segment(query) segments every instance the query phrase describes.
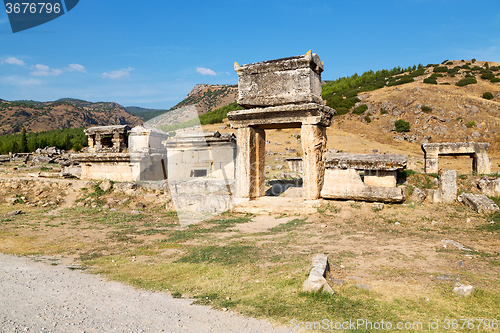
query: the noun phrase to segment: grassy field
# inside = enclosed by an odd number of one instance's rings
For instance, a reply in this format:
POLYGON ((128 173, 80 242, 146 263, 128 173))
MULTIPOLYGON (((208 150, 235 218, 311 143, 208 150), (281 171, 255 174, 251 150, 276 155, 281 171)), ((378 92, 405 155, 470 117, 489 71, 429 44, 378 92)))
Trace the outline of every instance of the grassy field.
MULTIPOLYGON (((461 327, 460 319, 500 319, 500 215, 481 215, 473 212, 458 203, 450 205, 411 204, 387 205, 382 209, 370 203, 354 202, 328 202, 314 214, 298 215, 255 216, 229 213, 187 228, 180 228, 174 212, 166 212, 162 206, 148 205, 138 214, 132 214, 129 204, 138 198, 112 192, 95 191, 95 186, 81 190, 80 199, 91 198, 96 202, 96 208, 72 206, 54 211, 54 207, 24 207, 21 203, 0 205, 0 252, 49 259, 53 265, 66 264, 72 269, 81 269, 141 288, 170 293, 175 297, 191 297, 198 303, 255 317, 263 317, 281 325, 307 327, 307 323, 320 322, 324 331, 328 331, 335 322, 362 320, 374 323, 422 323, 423 332, 428 329, 429 321, 439 320, 439 329, 432 332, 472 331, 461 327), (302 293, 301 288, 310 271, 312 257, 319 252, 327 254, 331 263, 343 268, 334 273, 346 283, 335 287, 335 295, 302 293), (458 297, 451 292, 456 281, 477 288, 471 297, 458 297), (115 196, 121 203, 114 209, 103 209, 103 204, 115 196), (460 327, 455 330, 445 328, 445 319, 457 319, 460 327), (442 240, 457 241, 472 251, 460 250, 442 240), (22 209, 24 214, 12 216, 6 214, 14 209, 22 209)), ((411 175, 412 184, 432 187, 427 175, 411 175)), ((344 331, 372 331, 368 325, 355 330, 349 328, 344 331)), ((69 190, 56 190, 65 196, 69 190)), ((9 196, 17 190, 7 190, 9 196)))

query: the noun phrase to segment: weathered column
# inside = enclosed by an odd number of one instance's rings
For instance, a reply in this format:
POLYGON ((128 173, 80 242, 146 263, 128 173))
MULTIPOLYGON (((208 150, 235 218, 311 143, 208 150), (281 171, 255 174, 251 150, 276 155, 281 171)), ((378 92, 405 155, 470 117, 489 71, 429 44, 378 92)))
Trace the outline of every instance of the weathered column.
POLYGON ((113 145, 113 149, 117 151, 115 152, 120 152, 122 147, 121 142, 120 134, 118 133, 114 133, 113 136, 112 141, 113 145))
POLYGON ((425 173, 437 173, 438 171, 438 152, 437 150, 433 150, 431 151, 425 151, 425 173))
POLYGON ((477 153, 473 155, 473 172, 477 174, 490 174, 491 172, 491 163, 487 153, 477 153))
POLYGON ((94 144, 94 148, 97 149, 101 149, 102 147, 102 138, 101 134, 95 134, 94 144))
POLYGON ((88 135, 88 146, 90 149, 94 148, 94 135, 88 135))
POLYGON ((264 130, 251 127, 237 128, 237 148, 236 171, 236 197, 241 198, 255 198, 265 195, 265 134, 264 130))
POLYGON ((324 164, 322 158, 326 150, 326 143, 327 139, 326 134, 326 127, 317 125, 302 124, 301 131, 301 137, 303 153, 303 196, 305 200, 314 200, 319 199, 324 180, 324 164))

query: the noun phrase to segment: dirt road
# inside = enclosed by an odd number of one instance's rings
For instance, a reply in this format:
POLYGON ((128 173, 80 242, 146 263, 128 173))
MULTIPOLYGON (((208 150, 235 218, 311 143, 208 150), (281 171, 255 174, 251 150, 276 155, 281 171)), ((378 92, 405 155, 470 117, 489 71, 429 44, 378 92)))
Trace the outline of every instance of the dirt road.
POLYGON ((230 312, 216 311, 204 306, 192 305, 192 300, 172 298, 169 294, 139 290, 119 283, 107 281, 101 277, 83 273, 77 270, 70 270, 67 266, 61 265, 54 266, 41 262, 37 262, 32 259, 0 254, 0 332, 62 332, 66 333, 79 332, 193 332, 290 332, 291 330, 283 327, 275 328, 268 322, 234 315, 230 312))

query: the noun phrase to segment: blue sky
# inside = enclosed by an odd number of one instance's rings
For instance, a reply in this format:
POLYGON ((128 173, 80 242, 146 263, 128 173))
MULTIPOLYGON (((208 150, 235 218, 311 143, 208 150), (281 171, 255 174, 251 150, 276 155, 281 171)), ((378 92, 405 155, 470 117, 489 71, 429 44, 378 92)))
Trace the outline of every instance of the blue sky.
POLYGON ((71 12, 45 24, 13 35, 3 5, 0 11, 0 98, 10 100, 27 99, 47 101, 65 97, 79 98, 91 101, 113 101, 126 106, 138 106, 156 108, 169 108, 184 98, 195 84, 236 84, 238 78, 232 67, 235 61, 242 64, 304 54, 310 49, 319 55, 326 67, 321 78, 329 80, 366 71, 418 64, 438 63, 448 59, 473 59, 500 62, 500 1, 425 0, 333 1, 272 0, 192 1, 82 0, 71 12))

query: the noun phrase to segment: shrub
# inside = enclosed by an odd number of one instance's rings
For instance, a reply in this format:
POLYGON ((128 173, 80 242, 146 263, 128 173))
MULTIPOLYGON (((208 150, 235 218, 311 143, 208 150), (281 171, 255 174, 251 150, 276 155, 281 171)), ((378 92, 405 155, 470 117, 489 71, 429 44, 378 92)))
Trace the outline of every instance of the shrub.
POLYGON ((74 144, 72 148, 74 150, 72 151, 79 152, 83 149, 83 146, 78 142, 74 144))
POLYGON ((474 58, 470 61, 473 63, 477 62, 476 61, 476 59, 474 58))
POLYGON ((493 94, 490 92, 485 92, 482 97, 485 99, 486 99, 490 100, 494 98, 493 94))
POLYGON ((388 114, 388 111, 386 109, 382 108, 380 110, 380 114, 384 115, 382 114, 388 114))
POLYGON ((364 119, 367 123, 371 123, 371 120, 369 115, 366 115, 364 118, 364 119))
POLYGON ((422 112, 427 113, 433 112, 431 111, 433 110, 432 107, 423 105, 422 107, 421 105, 421 108, 422 112))
POLYGON ((450 61, 445 64, 447 65, 453 65, 453 62, 450 61))
POLYGON ((401 75, 403 76, 395 77, 391 78, 388 83, 387 85, 390 86, 400 85, 402 84, 414 82, 414 80, 412 76, 410 75, 401 75))
POLYGON ((353 113, 354 114, 358 115, 362 115, 368 108, 369 107, 365 104, 361 104, 363 105, 359 105, 358 107, 354 108, 353 113))
POLYGON ((471 84, 476 84, 477 82, 475 76, 467 76, 456 83, 455 85, 461 87, 461 86, 465 86, 471 84))
POLYGON ((495 78, 495 74, 491 72, 487 72, 481 75, 481 79, 487 80, 491 80, 491 79, 495 78))
POLYGON ((433 70, 434 73, 444 73, 448 72, 448 67, 446 66, 437 66, 439 67, 435 67, 433 70))
POLYGON ((407 132, 410 131, 410 123, 401 119, 400 119, 395 122, 395 131, 399 133, 403 132, 407 132))
POLYGON ((466 127, 469 128, 471 128, 475 126, 476 125, 475 121, 470 121, 466 123, 466 127))
POLYGON ((425 79, 424 78, 423 83, 432 84, 437 84, 437 81, 435 77, 430 77, 425 79))
POLYGON ((493 83, 500 82, 500 78, 495 77, 491 79, 490 82, 493 83))
POLYGON ((491 69, 489 70, 494 71, 499 71, 500 70, 500 66, 493 66, 489 68, 491 69))

